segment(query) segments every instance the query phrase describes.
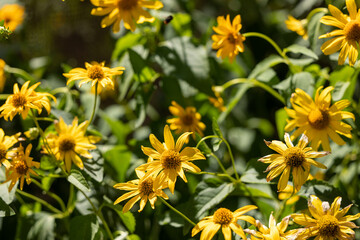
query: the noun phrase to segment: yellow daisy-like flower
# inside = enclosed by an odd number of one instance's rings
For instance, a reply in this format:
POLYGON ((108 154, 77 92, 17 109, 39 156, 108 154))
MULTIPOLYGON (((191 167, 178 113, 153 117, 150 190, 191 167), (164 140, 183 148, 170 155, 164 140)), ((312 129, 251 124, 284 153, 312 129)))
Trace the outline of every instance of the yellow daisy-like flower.
POLYGON ((88 121, 86 121, 78 125, 78 120, 76 117, 73 121, 71 125, 67 125, 61 117, 60 120, 55 123, 55 127, 57 134, 49 134, 46 138, 50 149, 43 145, 44 152, 48 154, 54 154, 57 160, 64 161, 66 171, 70 173, 72 162, 76 165, 82 170, 84 166, 80 156, 90 159, 93 157, 88 151, 97 148, 92 144, 98 142, 100 138, 93 136, 85 136, 88 121))
POLYGON ((3 92, 6 81, 6 77, 5 75, 4 68, 6 64, 4 60, 2 59, 0 59, 0 92, 3 92))
POLYGON ((10 185, 9 186, 9 193, 20 178, 20 188, 22 191, 24 183, 24 179, 26 179, 26 183, 29 185, 31 182, 30 173, 37 176, 38 175, 35 171, 30 168, 34 167, 37 168, 41 167, 39 162, 34 162, 32 161, 33 157, 30 157, 30 153, 32 148, 32 144, 29 144, 24 153, 24 149, 20 143, 20 146, 14 150, 14 153, 12 157, 12 161, 10 167, 6 169, 6 179, 4 183, 10 181, 11 181, 10 185))
POLYGON ((232 235, 231 230, 232 230, 239 235, 245 240, 247 239, 245 234, 241 226, 236 222, 239 220, 243 220, 255 225, 255 220, 252 216, 242 215, 251 210, 257 209, 257 206, 252 205, 248 205, 238 209, 234 212, 232 212, 226 208, 220 208, 215 211, 214 215, 203 218, 192 230, 192 237, 201 231, 202 231, 200 238, 200 240, 211 240, 221 227, 225 240, 232 240, 232 235))
POLYGON ((191 132, 187 132, 182 134, 175 143, 175 142, 168 125, 166 125, 164 129, 164 141, 163 145, 152 133, 149 137, 150 142, 154 149, 142 146, 142 151, 153 160, 138 167, 135 171, 146 171, 146 177, 155 176, 155 180, 160 187, 164 182, 168 184, 169 189, 173 194, 177 176, 180 176, 186 183, 187 181, 184 171, 184 169, 194 172, 200 172, 201 170, 190 161, 202 159, 205 159, 204 155, 196 148, 190 147, 186 147, 182 150, 181 150, 191 132))
POLYGON ((227 109, 226 108, 224 105, 224 101, 222 97, 221 96, 219 91, 216 91, 216 87, 212 87, 212 89, 214 93, 216 98, 212 97, 210 97, 208 98, 211 103, 217 108, 219 109, 219 111, 223 112, 227 109))
POLYGON ((302 135, 297 145, 295 147, 290 139, 290 135, 286 132, 285 137, 285 144, 280 141, 270 141, 272 142, 265 141, 266 145, 270 148, 279 153, 277 154, 272 154, 265 156, 258 160, 259 161, 270 164, 267 168, 265 172, 269 172, 266 179, 268 181, 270 181, 278 176, 282 173, 278 183, 278 191, 282 191, 286 188, 290 175, 291 169, 292 171, 293 179, 295 191, 299 191, 301 187, 306 181, 308 178, 310 170, 310 166, 313 165, 320 168, 326 169, 326 166, 312 159, 314 158, 318 158, 329 154, 329 152, 317 152, 313 151, 311 147, 307 147, 308 141, 306 135, 302 135))
POLYGON ((97 63, 99 62, 93 62, 89 63, 85 62, 86 69, 82 68, 76 68, 72 69, 69 73, 64 73, 63 75, 68 78, 67 84, 73 81, 80 80, 79 87, 80 87, 85 83, 91 82, 92 89, 94 93, 96 84, 98 85, 97 93, 101 93, 102 88, 107 88, 114 89, 114 83, 112 79, 113 76, 119 75, 123 74, 124 67, 120 67, 110 68, 104 66, 106 62, 97 63))
POLYGON ((4 130, 0 128, 0 163, 4 165, 7 169, 8 168, 11 166, 9 161, 7 160, 11 158, 11 157, 14 152, 14 151, 9 150, 14 144, 18 142, 18 138, 21 134, 22 133, 18 133, 12 136, 5 136, 4 130))
POLYGON ((234 18, 232 24, 229 15, 227 15, 226 20, 224 16, 219 16, 217 19, 218 26, 212 28, 217 34, 212 36, 213 43, 212 46, 213 49, 218 49, 217 56, 222 58, 229 57, 231 63, 234 59, 239 52, 244 52, 244 48, 243 41, 245 41, 245 37, 240 33, 242 26, 241 21, 241 17, 242 16, 238 15, 234 18))
POLYGON ((328 202, 323 202, 317 197, 311 194, 308 204, 308 208, 312 216, 312 217, 305 214, 292 214, 291 216, 296 224, 305 226, 304 230, 301 234, 298 239, 301 240, 316 236, 315 240, 344 240, 355 239, 355 232, 351 229, 355 228, 359 228, 352 222, 360 217, 360 213, 353 215, 349 215, 345 216, 349 210, 352 204, 340 210, 341 201, 342 199, 341 197, 337 197, 330 206, 328 202))
POLYGON ((338 65, 343 65, 349 55, 349 65, 352 66, 354 65, 357 59, 358 55, 358 48, 357 46, 360 40, 360 15, 358 12, 355 0, 346 0, 346 4, 349 15, 344 14, 337 8, 333 5, 329 4, 328 8, 332 16, 323 16, 320 20, 321 23, 339 28, 329 33, 320 36, 319 38, 325 38, 334 37, 324 43, 321 47, 321 49, 325 55, 329 55, 335 53, 341 49, 340 54, 338 60, 338 65))
POLYGON ((51 107, 49 97, 51 97, 56 102, 56 98, 52 95, 48 93, 40 92, 35 92, 35 90, 40 84, 40 82, 37 83, 28 88, 30 81, 26 81, 19 91, 18 83, 14 84, 13 91, 14 93, 8 97, 4 105, 1 106, 0 109, 1 112, 0 117, 4 117, 7 122, 9 116, 11 121, 17 113, 21 114, 21 115, 24 120, 27 116, 30 109, 36 109, 40 115, 42 111, 43 106, 50 114, 51 107))
POLYGON ((101 27, 104 28, 109 26, 113 24, 112 29, 114 33, 118 32, 120 29, 120 24, 121 20, 123 20, 125 28, 134 31, 136 28, 136 23, 141 24, 145 22, 154 22, 155 18, 153 17, 145 10, 143 8, 155 9, 157 10, 162 8, 163 6, 162 2, 158 1, 146 0, 91 0, 91 3, 96 6, 91 12, 92 15, 100 16, 109 15, 104 18, 101 22, 101 27))
POLYGON ((162 189, 167 188, 166 184, 159 185, 153 176, 147 177, 145 179, 145 173, 140 171, 135 171, 139 179, 133 180, 126 183, 119 183, 114 185, 114 188, 121 190, 131 191, 125 194, 124 194, 115 201, 114 205, 119 203, 129 198, 132 198, 123 206, 123 212, 126 212, 130 210, 136 202, 140 200, 140 208, 137 212, 141 212, 145 206, 147 201, 149 201, 152 208, 154 209, 155 207, 154 205, 156 201, 158 196, 168 200, 168 196, 164 193, 162 189))
POLYGON ((23 6, 16 4, 5 4, 0 10, 0 21, 4 21, 4 25, 7 29, 8 27, 10 31, 14 31, 17 27, 19 25, 23 22, 25 8, 23 6))
POLYGON ((172 106, 169 106, 169 110, 171 114, 175 116, 175 118, 169 119, 167 121, 168 124, 170 124, 170 129, 172 130, 176 130, 176 134, 178 134, 186 132, 193 132, 193 137, 195 138, 195 134, 194 133, 196 132, 201 136, 203 136, 203 131, 206 127, 204 123, 202 122, 201 121, 201 115, 197 112, 195 107, 188 107, 184 108, 174 101, 172 101, 172 106))
POLYGON ((297 88, 291 97, 290 101, 294 109, 284 108, 291 119, 288 119, 285 127, 285 131, 289 132, 296 128, 297 128, 292 135, 292 140, 296 138, 301 134, 305 134, 311 142, 311 147, 316 150, 322 145, 323 150, 327 151, 331 151, 328 138, 329 137, 336 143, 340 145, 345 144, 344 140, 338 135, 340 134, 348 138, 352 138, 351 131, 351 126, 340 120, 350 118, 355 120, 354 114, 343 110, 352 103, 348 100, 341 100, 330 106, 331 102, 331 91, 335 88, 331 86, 326 88, 322 91, 321 91, 323 87, 319 87, 316 92, 315 101, 305 92, 302 90, 297 88))
POLYGON ((305 28, 307 24, 307 19, 298 20, 292 16, 290 15, 289 14, 287 21, 286 19, 285 23, 288 29, 295 32, 299 35, 303 37, 304 40, 306 40, 308 39, 308 35, 306 30, 305 28))

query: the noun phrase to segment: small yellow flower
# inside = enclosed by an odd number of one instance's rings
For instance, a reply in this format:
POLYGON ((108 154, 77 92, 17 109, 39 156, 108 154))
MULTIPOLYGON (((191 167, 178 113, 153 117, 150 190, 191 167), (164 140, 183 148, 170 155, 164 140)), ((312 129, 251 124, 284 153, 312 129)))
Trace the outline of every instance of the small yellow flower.
POLYGON ((0 21, 4 20, 4 25, 7 29, 8 27, 10 31, 14 31, 17 27, 19 25, 23 22, 25 8, 23 6, 16 4, 5 4, 0 10, 0 21))
POLYGON ((341 111, 351 104, 349 100, 341 100, 330 106, 331 102, 331 93, 334 89, 334 87, 328 87, 321 91, 323 87, 319 87, 316 92, 315 101, 305 92, 298 87, 292 95, 290 101, 294 109, 284 108, 291 119, 287 120, 287 124, 284 131, 289 132, 296 128, 297 128, 292 135, 292 141, 301 134, 305 134, 311 142, 311 147, 316 150, 322 145, 323 150, 327 151, 331 151, 328 138, 329 137, 335 142, 340 145, 345 144, 344 140, 338 135, 340 134, 348 138, 352 138, 351 131, 351 126, 340 120, 350 118, 356 120, 353 114, 346 111, 341 111))
POLYGON ((22 191, 24 183, 24 179, 26 178, 26 183, 29 185, 31 182, 30 173, 37 176, 36 172, 30 168, 34 167, 37 168, 41 167, 39 162, 34 162, 32 161, 33 157, 30 157, 30 153, 32 148, 32 144, 29 144, 24 153, 24 149, 20 143, 20 146, 14 150, 14 153, 12 157, 12 161, 10 167, 6 169, 6 181, 3 183, 10 181, 11 181, 10 185, 9 186, 9 193, 20 178, 20 188, 22 191))
POLYGON ((4 165, 7 169, 8 168, 10 167, 10 163, 8 160, 14 152, 15 151, 10 150, 10 149, 14 144, 18 142, 18 138, 21 134, 22 133, 18 133, 12 136, 5 136, 4 130, 0 128, 0 163, 4 165))
POLYGON ((307 147, 308 141, 307 137, 303 135, 296 146, 294 146, 290 139, 289 133, 285 133, 285 144, 280 141, 270 141, 272 142, 265 141, 268 147, 279 153, 265 156, 258 160, 264 163, 268 163, 271 164, 267 167, 266 172, 270 172, 265 180, 270 181, 278 176, 282 174, 278 183, 278 191, 282 191, 286 188, 290 175, 291 169, 292 171, 293 179, 295 191, 299 191, 301 187, 306 181, 308 178, 310 170, 310 166, 313 165, 320 168, 326 169, 326 166, 312 159, 313 158, 318 158, 329 154, 329 152, 317 152, 313 151, 311 147, 307 147))
POLYGON ((251 210, 257 209, 257 207, 253 205, 248 205, 238 209, 234 212, 232 212, 226 208, 220 208, 215 211, 214 215, 203 218, 192 230, 192 237, 201 231, 202 231, 200 238, 200 240, 211 240, 221 227, 225 240, 231 240, 232 236, 231 230, 232 230, 239 235, 245 240, 247 239, 245 234, 241 226, 236 222, 239 220, 243 220, 255 225, 255 220, 252 216, 242 215, 251 210))
POLYGON ((330 206, 328 202, 323 202, 317 197, 311 194, 308 204, 308 208, 312 216, 312 217, 305 214, 292 214, 290 218, 293 218, 294 222, 305 227, 299 238, 301 240, 316 236, 315 240, 316 239, 323 240, 336 240, 334 239, 342 240, 355 239, 355 232, 351 229, 355 228, 359 228, 352 222, 360 217, 360 212, 355 215, 349 215, 345 216, 349 210, 352 204, 340 210, 341 202, 342 198, 338 196, 330 206))
POLYGON ((223 60, 225 57, 229 57, 231 63, 239 52, 244 52, 244 48, 243 41, 245 41, 245 37, 240 33, 242 26, 241 21, 241 17, 242 16, 238 15, 234 18, 232 24, 229 15, 227 15, 226 20, 224 16, 219 16, 217 19, 218 26, 212 29, 218 34, 212 35, 213 45, 212 43, 212 48, 218 50, 217 57, 221 57, 223 60))
POLYGON ((109 26, 113 24, 112 29, 114 33, 118 32, 120 29, 120 24, 121 20, 123 20, 125 28, 134 31, 136 28, 136 23, 141 24, 145 22, 154 22, 155 18, 153 17, 145 10, 143 8, 155 9, 157 10, 162 8, 163 6, 162 2, 158 1, 146 0, 109 0, 105 1, 101 0, 91 0, 91 3, 96 6, 91 12, 92 15, 100 16, 109 15, 104 18, 101 23, 101 27, 104 28, 109 26))
POLYGON ((288 20, 285 21, 285 23, 288 29, 295 32, 299 35, 303 37, 304 40, 306 40, 308 39, 308 35, 306 29, 305 30, 307 23, 307 19, 298 20, 292 16, 290 14, 288 17, 288 20))
POLYGON ((215 99, 214 97, 210 97, 208 98, 211 103, 217 108, 219 109, 219 111, 223 112, 227 109, 226 108, 224 105, 224 101, 220 94, 220 92, 215 90, 217 88, 213 87, 212 88, 215 95, 215 99))
POLYGON ((0 92, 3 92, 6 81, 6 77, 5 75, 4 68, 6 64, 4 60, 2 59, 0 59, 0 92))
POLYGON ((103 88, 107 88, 114 89, 114 84, 112 78, 114 76, 123 74, 124 67, 118 67, 112 68, 104 67, 105 61, 100 63, 96 62, 89 63, 85 62, 86 69, 82 68, 76 68, 72 69, 69 73, 64 73, 63 75, 68 78, 67 84, 73 81, 80 80, 79 87, 83 86, 82 84, 90 82, 94 93, 95 89, 96 83, 98 83, 98 88, 97 90, 99 94, 103 88))

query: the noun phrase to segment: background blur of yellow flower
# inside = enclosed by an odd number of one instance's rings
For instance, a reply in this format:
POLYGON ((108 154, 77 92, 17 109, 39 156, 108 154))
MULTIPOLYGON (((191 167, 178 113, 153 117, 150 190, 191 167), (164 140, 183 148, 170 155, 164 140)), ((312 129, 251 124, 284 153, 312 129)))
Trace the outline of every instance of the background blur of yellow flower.
POLYGON ((307 23, 307 19, 299 20, 295 19, 293 16, 289 15, 288 18, 289 19, 285 21, 285 23, 288 29, 295 32, 299 35, 303 37, 304 40, 307 40, 308 38, 307 32, 305 26, 306 28, 307 23))
POLYGON ((224 101, 219 92, 217 91, 215 91, 215 87, 212 87, 214 93, 216 97, 217 98, 211 97, 208 98, 211 103, 222 112, 226 110, 226 107, 224 105, 224 101))
POLYGON ((19 25, 23 22, 25 8, 23 6, 16 4, 5 4, 0 10, 0 21, 4 20, 4 26, 7 28, 9 28, 9 30, 14 31, 17 27, 19 25))
POLYGON ((6 64, 4 60, 2 59, 0 59, 0 92, 3 92, 6 81, 6 77, 5 75, 4 68, 6 64))

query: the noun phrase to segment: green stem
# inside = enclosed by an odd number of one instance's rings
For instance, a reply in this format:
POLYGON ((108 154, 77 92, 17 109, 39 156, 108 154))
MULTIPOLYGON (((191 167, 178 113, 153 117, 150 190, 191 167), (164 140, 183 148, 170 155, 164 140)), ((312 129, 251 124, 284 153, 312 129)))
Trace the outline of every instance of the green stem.
POLYGON ((43 121, 54 122, 54 119, 47 117, 37 117, 36 119, 39 121, 43 121))
POLYGON ((37 180, 33 179, 32 178, 32 182, 40 188, 49 196, 58 202, 60 206, 62 211, 66 211, 66 208, 64 203, 62 199, 57 195, 56 194, 49 191, 45 189, 44 188, 41 183, 40 184, 37 180))
POLYGON ((0 100, 5 100, 12 94, 0 94, 0 100))
POLYGON ((45 201, 44 200, 37 197, 29 193, 23 191, 19 189, 16 189, 16 192, 20 194, 37 202, 38 202, 46 207, 50 210, 54 212, 54 213, 61 214, 62 212, 56 208, 49 204, 45 201))
POLYGON ((222 138, 222 139, 226 145, 228 149, 232 163, 233 169, 234 169, 234 173, 236 178, 236 180, 240 181, 239 175, 238 174, 236 170, 235 163, 235 162, 232 151, 229 144, 226 140, 227 139, 222 138))
POLYGON ((328 9, 326 8, 317 8, 315 9, 314 9, 310 12, 306 18, 307 22, 309 22, 313 16, 317 13, 321 12, 326 13, 328 13, 328 9))
POLYGON ((201 175, 205 174, 210 175, 221 177, 228 177, 231 181, 235 183, 236 182, 238 181, 234 178, 230 176, 226 172, 226 174, 219 173, 209 172, 200 171, 202 172, 189 172, 191 173, 201 175))
POLYGON ((14 74, 22 78, 26 81, 30 80, 31 82, 35 82, 36 80, 35 78, 25 71, 21 69, 17 68, 9 67, 11 66, 6 65, 4 68, 4 69, 6 72, 14 74))
POLYGON ((95 115, 97 103, 98 93, 98 82, 96 82, 95 87, 95 96, 93 109, 92 114, 88 123, 87 126, 89 126, 93 120, 95 115))
POLYGON ((167 206, 172 210, 183 218, 192 225, 194 226, 197 225, 182 213, 171 205, 165 200, 161 197, 158 198, 167 206))

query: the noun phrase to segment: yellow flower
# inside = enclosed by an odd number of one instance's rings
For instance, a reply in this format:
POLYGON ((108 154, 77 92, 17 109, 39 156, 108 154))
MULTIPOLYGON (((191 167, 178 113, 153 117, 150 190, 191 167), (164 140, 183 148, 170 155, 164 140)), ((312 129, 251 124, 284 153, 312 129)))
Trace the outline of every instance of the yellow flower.
POLYGON ((6 77, 5 75, 4 68, 6 64, 4 60, 2 59, 0 59, 0 92, 3 92, 6 81, 6 77))
POLYGON ((11 158, 11 154, 13 154, 13 151, 9 150, 14 144, 18 142, 18 138, 21 134, 22 133, 18 133, 12 136, 5 136, 4 130, 0 128, 0 162, 7 168, 11 167, 10 166, 10 162, 7 160, 11 158))
POLYGON ((215 211, 214 215, 203 218, 192 230, 192 237, 201 231, 202 231, 200 238, 200 240, 211 240, 221 227, 225 240, 231 240, 232 236, 231 230, 232 230, 246 240, 246 236, 241 226, 236 222, 239 220, 243 220, 255 225, 255 220, 252 216, 242 215, 251 210, 257 209, 257 207, 253 205, 248 205, 238 209, 234 212, 232 212, 226 208, 220 208, 215 211))
POLYGON ((285 23, 288 29, 295 32, 299 35, 303 37, 304 40, 306 40, 308 39, 308 35, 306 30, 305 28, 307 24, 307 19, 299 20, 295 19, 293 16, 289 15, 288 18, 289 19, 285 21, 285 23))
POLYGON ((338 196, 330 206, 328 202, 323 202, 317 197, 311 194, 308 204, 308 208, 312 216, 312 217, 305 214, 292 214, 291 216, 296 224, 305 226, 304 230, 301 234, 298 239, 307 239, 314 236, 318 236, 314 239, 325 240, 336 240, 334 239, 342 240, 355 239, 355 233, 351 228, 358 228, 352 221, 360 218, 360 213, 353 215, 349 215, 345 216, 352 204, 340 210, 341 202, 342 198, 338 196))
MULTIPOLYGON (((296 203, 299 199, 300 197, 297 195, 295 195, 297 191, 295 191, 293 186, 291 185, 287 185, 285 189, 281 191, 279 191, 278 198, 279 200, 283 200, 288 199, 286 202, 287 205, 290 205, 296 203), (295 194, 294 195, 294 196, 291 195, 295 194)), ((309 176, 308 181, 309 179, 311 174, 309 174, 309 176)))
POLYGON ((244 52, 244 47, 243 42, 245 38, 240 32, 242 26, 241 21, 241 17, 242 16, 238 15, 234 18, 232 24, 229 15, 227 15, 226 20, 224 16, 219 16, 217 19, 218 26, 212 28, 217 34, 211 36, 213 41, 212 48, 214 49, 218 49, 217 56, 222 58, 229 57, 231 63, 239 52, 244 52))
POLYGON ((55 128, 58 135, 50 134, 46 137, 48 144, 49 150, 47 146, 43 146, 44 152, 48 154, 54 154, 57 160, 64 161, 66 171, 70 172, 71 168, 72 162, 76 165, 82 170, 84 166, 80 156, 90 159, 93 157, 88 151, 97 148, 92 144, 98 142, 100 138, 93 136, 85 136, 87 125, 87 120, 79 125, 78 124, 78 120, 76 117, 73 121, 71 125, 67 125, 61 117, 60 120, 55 123, 55 128))
POLYGON ((344 141, 338 134, 344 135, 346 137, 351 138, 351 126, 342 122, 342 119, 350 118, 354 120, 355 118, 353 114, 342 110, 351 104, 349 100, 341 100, 330 106, 331 102, 331 91, 335 88, 331 87, 327 87, 320 93, 323 87, 319 87, 316 92, 315 101, 306 93, 302 90, 297 88, 291 97, 290 101, 294 109, 284 108, 291 119, 287 120, 287 124, 285 127, 285 131, 289 132, 297 127, 297 128, 292 135, 292 140, 296 138, 302 133, 306 135, 311 143, 311 147, 316 150, 322 145, 323 150, 327 151, 331 151, 328 138, 329 137, 335 142, 340 145, 346 144, 344 141))
POLYGON ((175 142, 168 125, 166 125, 164 129, 164 141, 163 145, 152 133, 149 137, 150 142, 154 149, 142 146, 142 151, 153 160, 138 167, 135 171, 146 171, 146 177, 151 176, 156 176, 155 180, 160 187, 165 182, 167 182, 169 189, 173 194, 177 176, 180 176, 186 183, 187 181, 184 171, 184 169, 194 172, 200 172, 201 170, 190 161, 202 159, 205 159, 204 155, 196 148, 186 147, 182 150, 181 150, 191 132, 187 132, 181 135, 175 143, 175 142))
POLYGON ((335 53, 341 49, 340 54, 338 60, 338 65, 343 65, 349 55, 349 65, 352 66, 354 65, 357 59, 358 55, 358 49, 357 45, 360 40, 360 16, 358 13, 355 1, 353 0, 346 0, 346 5, 350 16, 344 14, 337 8, 333 5, 329 4, 328 8, 332 16, 323 16, 320 20, 321 23, 339 28, 329 33, 320 36, 319 38, 324 38, 335 37, 325 42, 321 47, 321 49, 325 55, 329 55, 335 53))
POLYGON ((270 148, 279 153, 277 154, 272 154, 265 156, 258 160, 264 163, 268 163, 271 164, 267 167, 266 172, 270 172, 265 180, 270 181, 278 176, 282 173, 282 174, 278 183, 278 191, 282 191, 286 188, 289 178, 291 170, 292 170, 293 179, 295 191, 299 191, 301 187, 306 181, 308 178, 310 170, 310 166, 313 165, 320 168, 326 169, 326 166, 312 159, 313 158, 318 158, 329 154, 329 152, 317 152, 313 151, 311 147, 307 147, 308 141, 307 137, 303 134, 295 147, 290 139, 290 135, 286 132, 285 137, 285 144, 280 141, 270 141, 272 142, 265 141, 266 145, 270 148))
POLYGON ((152 208, 154 209, 155 207, 154 205, 157 199, 157 195, 165 199, 168 199, 168 196, 161 190, 167 187, 165 184, 159 185, 153 176, 145 177, 145 173, 140 171, 135 171, 139 179, 133 180, 126 183, 119 183, 114 185, 114 188, 121 190, 126 190, 131 192, 124 194, 115 201, 114 205, 119 203, 129 198, 132 198, 123 206, 123 212, 126 212, 130 210, 136 202, 140 200, 140 208, 137 212, 141 212, 145 206, 147 201, 149 201, 152 208))
POLYGON ((82 68, 76 68, 72 69, 69 73, 64 73, 63 75, 68 78, 67 84, 73 81, 80 80, 79 87, 83 86, 82 84, 90 82, 94 92, 96 83, 98 83, 98 93, 101 93, 102 88, 107 88, 114 89, 114 85, 112 77, 117 75, 121 75, 125 69, 124 67, 118 67, 112 68, 104 67, 105 61, 100 63, 96 62, 89 63, 85 62, 86 69, 82 68))
POLYGON ((224 105, 224 101, 222 97, 221 96, 219 91, 218 90, 217 92, 215 87, 212 87, 214 93, 216 97, 217 98, 211 97, 208 98, 211 103, 217 108, 219 109, 219 111, 223 112, 227 109, 226 108, 224 105))
POLYGON ((8 97, 4 105, 1 106, 0 109, 1 112, 0 117, 4 117, 7 122, 9 116, 11 121, 17 113, 21 114, 21 115, 24 120, 27 116, 30 109, 36 109, 40 115, 43 107, 50 113, 51 107, 48 97, 52 97, 55 102, 56 100, 50 93, 37 92, 33 91, 40 85, 40 82, 37 83, 28 88, 30 81, 28 81, 21 87, 20 91, 17 82, 13 88, 13 94, 8 97))
POLYGON ((26 178, 26 183, 29 185, 31 182, 30 173, 37 176, 36 172, 30 168, 34 167, 37 168, 41 167, 39 162, 33 162, 32 160, 33 158, 29 156, 32 148, 32 144, 29 144, 24 153, 24 149, 20 143, 20 147, 16 148, 15 153, 12 157, 12 161, 10 166, 6 171, 6 180, 5 182, 11 181, 10 185, 9 186, 9 193, 20 178, 20 188, 22 191, 24 183, 24 179, 26 178))
POLYGON ((203 131, 206 127, 204 123, 202 122, 201 121, 201 115, 197 112, 195 107, 186 107, 185 109, 174 101, 172 101, 172 106, 169 106, 169 111, 176 117, 174 118, 166 120, 169 125, 170 123, 170 129, 172 130, 176 130, 176 134, 178 134, 186 132, 193 132, 193 137, 195 138, 195 134, 194 133, 196 132, 201 136, 203 136, 203 131))
POLYGON ((19 25, 23 22, 25 8, 23 6, 16 4, 5 4, 0 10, 0 21, 4 20, 4 25, 7 29, 8 27, 10 31, 14 31, 17 27, 19 25))
POLYGON ((91 12, 92 15, 100 16, 109 15, 104 18, 101 23, 101 27, 104 28, 109 26, 113 24, 112 29, 114 33, 118 32, 120 29, 120 23, 123 19, 125 28, 134 31, 136 28, 136 24, 141 24, 145 22, 154 22, 155 18, 153 17, 145 10, 143 8, 155 9, 157 10, 162 8, 163 6, 162 2, 158 1, 146 0, 109 0, 105 1, 101 0, 91 0, 91 3, 96 6, 91 12))

